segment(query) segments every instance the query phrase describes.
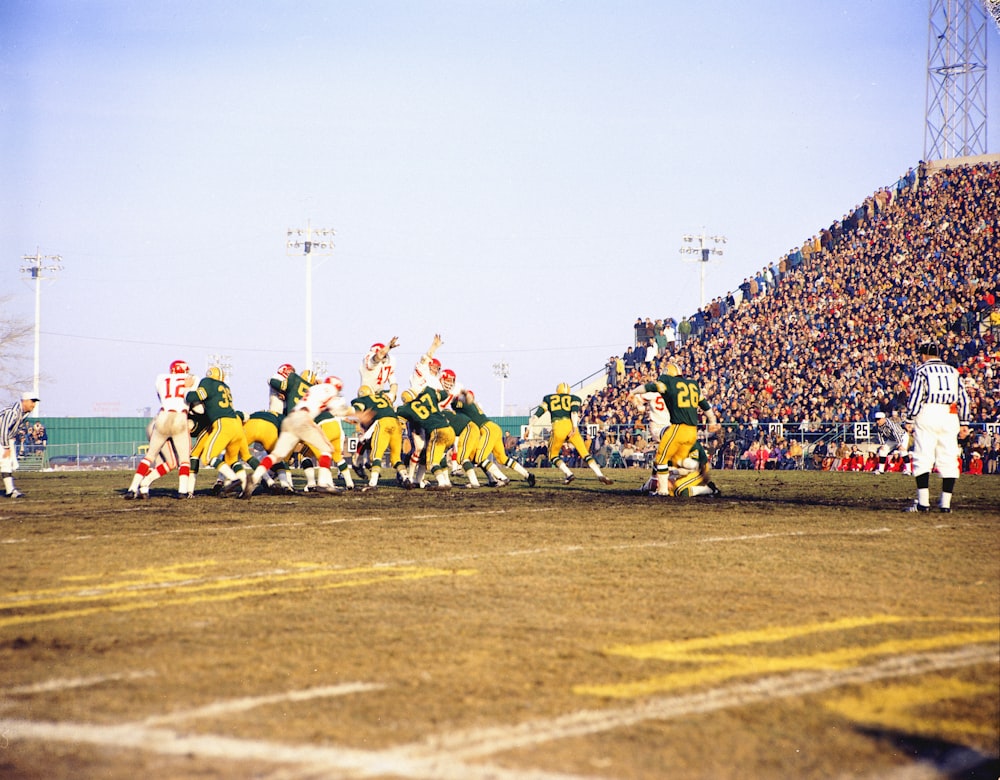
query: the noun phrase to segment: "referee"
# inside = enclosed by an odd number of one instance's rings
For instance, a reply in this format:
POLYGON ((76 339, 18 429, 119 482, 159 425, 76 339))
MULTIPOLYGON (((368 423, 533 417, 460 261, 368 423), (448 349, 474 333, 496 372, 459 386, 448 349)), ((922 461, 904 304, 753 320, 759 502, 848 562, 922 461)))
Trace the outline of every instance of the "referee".
POLYGON ((909 512, 930 512, 929 483, 931 470, 936 466, 942 478, 942 489, 939 505, 940 512, 951 512, 951 499, 959 473, 960 450, 957 439, 961 421, 969 418, 970 400, 960 375, 956 369, 940 360, 939 346, 935 342, 925 341, 918 346, 919 364, 915 369, 907 406, 908 417, 914 421, 914 446, 912 456, 912 465, 917 487, 916 502, 905 510, 909 512))
POLYGON ((878 473, 884 473, 888 455, 897 451, 901 454, 904 473, 910 473, 910 457, 908 451, 909 436, 903 428, 902 424, 886 416, 885 412, 877 412, 875 416, 877 426, 876 430, 880 443, 877 453, 879 461, 878 473))
POLYGON ((16 469, 17 465, 15 446, 16 433, 22 422, 34 409, 39 400, 36 394, 29 392, 24 392, 20 399, 10 406, 0 410, 0 473, 6 497, 14 499, 23 498, 24 494, 17 490, 14 484, 13 473, 16 469))

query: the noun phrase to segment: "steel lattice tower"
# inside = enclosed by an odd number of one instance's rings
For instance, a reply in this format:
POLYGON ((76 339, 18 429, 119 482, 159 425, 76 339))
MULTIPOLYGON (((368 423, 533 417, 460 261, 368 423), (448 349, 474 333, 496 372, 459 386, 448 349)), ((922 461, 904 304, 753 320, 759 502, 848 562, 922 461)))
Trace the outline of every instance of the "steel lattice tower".
MULTIPOLYGON (((978 0, 930 0, 928 63, 924 160, 934 160, 986 154, 987 149, 987 8, 978 0)), ((991 13, 996 13, 995 2, 987 0, 991 13)))

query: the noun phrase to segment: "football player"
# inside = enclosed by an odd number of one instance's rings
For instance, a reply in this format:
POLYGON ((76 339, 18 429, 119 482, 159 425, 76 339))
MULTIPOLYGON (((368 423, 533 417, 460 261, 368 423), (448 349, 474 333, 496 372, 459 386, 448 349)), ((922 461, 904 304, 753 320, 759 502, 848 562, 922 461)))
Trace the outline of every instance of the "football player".
POLYGON ((375 392, 386 392, 394 404, 398 394, 398 387, 395 374, 395 360, 390 351, 399 345, 398 337, 394 336, 387 345, 378 342, 373 344, 363 358, 359 370, 360 378, 359 387, 368 386, 375 392))
POLYGON ((572 393, 569 385, 564 382, 558 384, 555 392, 545 396, 532 416, 541 417, 547 412, 551 418, 551 431, 548 456, 551 463, 557 467, 564 475, 564 484, 568 484, 575 479, 575 475, 563 461, 561 453, 563 444, 568 442, 572 445, 603 484, 612 484, 612 480, 604 475, 599 465, 591 454, 579 431, 579 421, 582 402, 580 398, 572 393))
POLYGON ((289 455, 300 441, 308 445, 319 454, 319 472, 315 492, 330 494, 344 492, 334 486, 331 468, 333 452, 333 446, 314 419, 326 410, 343 419, 350 419, 351 407, 340 394, 344 383, 337 377, 328 375, 322 382, 311 386, 282 421, 279 434, 273 450, 262 460, 249 479, 240 497, 250 499, 266 472, 289 455))
POLYGON ((129 488, 125 495, 127 499, 149 499, 148 484, 144 491, 139 488, 143 480, 152 470, 152 465, 168 440, 173 442, 177 453, 179 477, 178 496, 187 497, 190 468, 191 438, 188 425, 186 395, 195 384, 187 362, 175 359, 170 365, 168 373, 157 375, 156 388, 160 403, 160 409, 156 416, 147 452, 138 465, 129 488))

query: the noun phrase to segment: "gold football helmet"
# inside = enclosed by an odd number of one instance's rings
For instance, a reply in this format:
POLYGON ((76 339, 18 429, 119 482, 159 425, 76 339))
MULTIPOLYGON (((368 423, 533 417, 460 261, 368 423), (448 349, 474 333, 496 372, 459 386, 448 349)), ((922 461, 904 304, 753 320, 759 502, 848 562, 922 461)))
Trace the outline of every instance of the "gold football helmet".
POLYGON ((206 372, 206 377, 214 380, 223 381, 225 380, 225 373, 221 367, 213 365, 208 368, 206 372))
POLYGON ((571 394, 571 389, 568 383, 562 382, 557 385, 556 392, 560 394, 571 394))

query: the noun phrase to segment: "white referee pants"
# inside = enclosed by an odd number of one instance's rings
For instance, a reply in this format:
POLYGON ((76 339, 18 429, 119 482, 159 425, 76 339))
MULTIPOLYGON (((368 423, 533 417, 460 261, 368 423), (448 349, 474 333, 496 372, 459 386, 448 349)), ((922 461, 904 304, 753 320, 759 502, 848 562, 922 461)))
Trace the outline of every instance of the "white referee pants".
POLYGON ((960 449, 957 439, 960 426, 958 415, 950 411, 950 406, 942 404, 925 404, 914 421, 914 444, 911 456, 913 474, 917 475, 932 471, 936 465, 941 478, 959 478, 960 449))

